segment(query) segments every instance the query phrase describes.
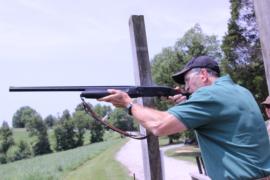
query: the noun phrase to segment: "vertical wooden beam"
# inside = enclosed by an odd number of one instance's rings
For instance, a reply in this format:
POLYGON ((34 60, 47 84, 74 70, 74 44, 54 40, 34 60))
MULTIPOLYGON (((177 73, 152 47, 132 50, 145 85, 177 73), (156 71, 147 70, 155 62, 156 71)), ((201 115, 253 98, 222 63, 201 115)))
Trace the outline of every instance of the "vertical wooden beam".
POLYGON ((268 0, 254 0, 255 13, 259 30, 260 36, 260 40, 262 49, 262 53, 263 57, 265 70, 269 95, 270 93, 270 11, 269 13, 270 7, 270 1, 268 0))
MULTIPOLYGON (((147 86, 152 86, 153 84, 151 76, 151 68, 149 58, 147 42, 145 26, 144 21, 144 16, 138 16, 132 15, 129 22, 131 41, 132 44, 133 60, 135 77, 136 85, 147 86)), ((147 139, 142 141, 142 145, 143 161, 145 180, 163 180, 162 173, 162 169, 160 153, 159 146, 158 138, 145 130, 142 126, 140 128, 141 133, 145 134, 145 133, 149 135, 147 139)), ((153 98, 141 98, 140 100, 143 105, 149 107, 153 106, 153 98)))

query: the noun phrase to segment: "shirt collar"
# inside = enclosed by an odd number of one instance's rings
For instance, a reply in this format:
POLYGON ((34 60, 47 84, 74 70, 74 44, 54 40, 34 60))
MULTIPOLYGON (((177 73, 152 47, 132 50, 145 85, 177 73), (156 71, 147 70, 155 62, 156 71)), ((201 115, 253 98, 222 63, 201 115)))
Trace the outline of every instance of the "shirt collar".
POLYGON ((233 80, 231 79, 230 75, 226 74, 228 75, 225 75, 221 77, 220 77, 217 79, 216 80, 214 83, 214 84, 227 83, 225 82, 232 84, 234 84, 233 80))

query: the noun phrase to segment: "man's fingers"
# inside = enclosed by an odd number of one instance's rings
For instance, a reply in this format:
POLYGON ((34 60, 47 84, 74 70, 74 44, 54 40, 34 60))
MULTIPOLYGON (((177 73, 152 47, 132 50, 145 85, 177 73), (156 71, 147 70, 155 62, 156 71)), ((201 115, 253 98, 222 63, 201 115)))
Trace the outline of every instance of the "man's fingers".
POLYGON ((168 98, 167 96, 167 100, 171 103, 174 103, 174 97, 173 96, 169 96, 168 98))
POLYGON ((181 103, 185 101, 186 101, 187 97, 186 99, 186 96, 184 96, 181 94, 176 94, 178 95, 170 96, 168 97, 169 101, 176 104, 181 103))
POLYGON ((178 97, 175 99, 175 102, 176 104, 185 102, 187 99, 187 97, 186 96, 182 96, 182 95, 178 97))
POLYGON ((97 99, 98 101, 102 101, 111 102, 109 101, 117 95, 115 94, 119 92, 119 90, 111 89, 106 90, 110 93, 110 95, 97 99))
POLYGON ((108 89, 107 91, 112 94, 115 94, 121 92, 120 90, 114 89, 108 89))

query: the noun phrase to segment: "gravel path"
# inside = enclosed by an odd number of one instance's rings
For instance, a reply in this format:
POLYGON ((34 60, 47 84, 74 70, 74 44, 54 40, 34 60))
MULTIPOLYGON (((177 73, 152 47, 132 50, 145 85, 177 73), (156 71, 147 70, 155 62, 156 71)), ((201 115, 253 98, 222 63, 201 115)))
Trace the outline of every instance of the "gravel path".
MULTIPOLYGON (((136 180, 144 180, 144 175, 142 158, 141 143, 140 141, 131 139, 120 149, 116 156, 116 159, 129 169, 131 177, 134 173, 136 177, 136 180)), ((197 166, 191 163, 184 161, 176 160, 172 158, 168 157, 164 155, 163 158, 163 168, 165 172, 164 173, 165 180, 174 180, 178 179, 185 180, 190 180, 191 178, 189 174, 191 172, 198 172, 197 166)), ((180 145, 172 145, 174 146, 164 147, 160 149, 162 153, 160 154, 164 154, 164 151, 170 148, 172 148, 180 145)))

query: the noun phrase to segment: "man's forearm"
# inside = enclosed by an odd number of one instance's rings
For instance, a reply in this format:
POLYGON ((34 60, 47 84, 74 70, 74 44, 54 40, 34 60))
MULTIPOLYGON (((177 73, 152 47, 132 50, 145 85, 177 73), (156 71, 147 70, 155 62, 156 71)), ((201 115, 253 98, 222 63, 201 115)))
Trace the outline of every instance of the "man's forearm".
POLYGON ((167 135, 172 134, 186 130, 185 126, 182 122, 172 115, 165 111, 160 111, 140 105, 141 104, 134 103, 132 107, 132 114, 135 119, 144 127, 153 133, 154 135, 159 136, 167 135))
MULTIPOLYGON (((186 130, 186 128, 184 124, 179 120, 175 117, 167 112, 161 111, 156 110, 151 108, 145 107, 139 104, 135 103, 133 103, 131 110, 133 117, 143 126, 150 131, 155 135, 159 136, 172 134, 186 130)), ((132 100, 128 95, 126 92, 121 91, 113 89, 107 91, 111 94, 110 95, 99 99, 98 100, 112 103, 114 106, 118 107, 127 108, 128 106, 132 101, 132 100)))

